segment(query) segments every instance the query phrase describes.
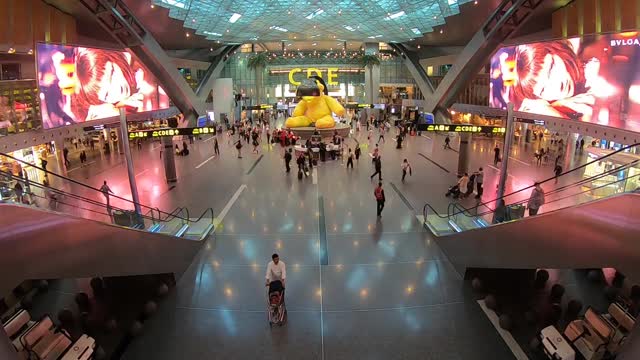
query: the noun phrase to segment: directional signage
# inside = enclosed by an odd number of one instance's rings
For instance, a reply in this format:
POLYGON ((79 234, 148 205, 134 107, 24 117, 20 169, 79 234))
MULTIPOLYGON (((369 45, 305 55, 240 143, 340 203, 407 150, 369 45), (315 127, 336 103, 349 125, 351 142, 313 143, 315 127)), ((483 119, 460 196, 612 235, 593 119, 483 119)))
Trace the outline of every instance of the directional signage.
POLYGON ((423 131, 455 132, 471 133, 475 133, 492 134, 504 135, 506 130, 504 127, 494 126, 466 125, 460 124, 418 124, 418 130, 423 131))
POLYGON ((129 132, 128 135, 129 139, 154 138, 172 136, 183 136, 194 135, 211 134, 215 135, 216 131, 215 127, 211 126, 207 127, 183 128, 157 129, 159 130, 142 130, 129 132))

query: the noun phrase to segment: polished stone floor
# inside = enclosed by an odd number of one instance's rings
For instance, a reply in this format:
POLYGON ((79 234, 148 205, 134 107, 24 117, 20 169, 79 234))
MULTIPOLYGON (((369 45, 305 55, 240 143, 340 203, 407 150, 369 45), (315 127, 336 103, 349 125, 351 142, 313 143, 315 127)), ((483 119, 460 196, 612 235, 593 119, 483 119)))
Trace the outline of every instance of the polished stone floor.
MULTIPOLYGON (((146 143, 141 150, 134 149, 135 170, 141 202, 167 210, 186 205, 194 217, 211 206, 221 223, 168 298, 162 302, 158 313, 146 323, 143 335, 131 343, 125 359, 509 359, 514 357, 477 304, 469 286, 453 268, 415 217, 426 201, 445 212, 449 200, 442 195, 455 182, 457 151, 442 149, 443 137, 432 134, 408 138, 403 149, 397 150, 390 134, 386 134, 387 142, 380 144, 383 162, 383 183, 387 200, 382 218, 376 220, 371 161, 367 153, 375 144, 370 144, 353 170, 348 170, 340 160, 323 163, 312 172, 312 177, 298 181, 295 171, 285 175, 281 147, 261 145, 259 154, 251 154, 249 145, 243 148, 243 158, 239 160, 225 135, 218 135, 222 156, 213 158, 213 142, 210 138, 196 141, 189 156, 175 158, 179 181, 173 188, 164 181, 158 143, 146 143), (288 324, 270 329, 266 314, 265 266, 275 251, 287 265, 287 292, 288 324), (406 157, 412 165, 414 174, 401 183, 400 163, 406 157), (239 192, 236 202, 229 201, 239 192)), ((68 176, 98 187, 106 179, 116 194, 129 198, 128 182, 121 155, 99 156, 88 166, 71 171, 68 176)), ((551 174, 550 167, 537 168, 531 163, 532 146, 514 148, 509 189, 519 188, 551 174)), ((496 188, 498 170, 490 165, 496 140, 474 140, 470 167, 486 166, 486 189, 496 188)), ((101 195, 64 182, 68 190, 99 199, 101 195)), ((570 151, 566 164, 583 162, 583 157, 573 157, 570 151)), ((356 136, 362 144, 367 143, 365 134, 356 136)), ((485 197, 494 195, 487 189, 485 197)), ((346 141, 353 147, 354 139, 346 141)))

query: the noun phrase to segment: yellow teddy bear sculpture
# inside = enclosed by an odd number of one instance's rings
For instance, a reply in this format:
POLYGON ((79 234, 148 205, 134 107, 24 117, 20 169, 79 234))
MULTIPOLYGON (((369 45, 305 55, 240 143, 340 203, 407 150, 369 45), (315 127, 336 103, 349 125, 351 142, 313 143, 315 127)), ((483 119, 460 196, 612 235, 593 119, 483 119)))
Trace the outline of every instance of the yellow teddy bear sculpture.
POLYGON ((335 125, 335 121, 332 116, 332 112, 339 116, 344 116, 345 110, 342 105, 336 100, 328 95, 327 87, 323 80, 317 75, 303 81, 297 88, 296 95, 302 98, 293 111, 293 116, 287 119, 285 126, 287 128, 308 127, 315 123, 315 128, 322 129, 333 128, 335 125))

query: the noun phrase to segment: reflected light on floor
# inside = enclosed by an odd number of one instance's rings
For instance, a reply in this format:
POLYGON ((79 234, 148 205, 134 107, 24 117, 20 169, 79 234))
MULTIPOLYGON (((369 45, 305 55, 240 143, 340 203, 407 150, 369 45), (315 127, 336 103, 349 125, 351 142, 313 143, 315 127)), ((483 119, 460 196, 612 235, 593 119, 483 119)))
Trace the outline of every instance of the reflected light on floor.
POLYGON ((410 285, 405 288, 405 292, 408 296, 409 295, 414 293, 414 287, 411 285, 410 285))
POLYGON ((359 246, 359 241, 355 240, 354 242, 353 240, 353 244, 355 247, 359 246))
POLYGON ((336 271, 340 272, 341 270, 342 272, 343 266, 342 264, 341 264, 337 264, 336 267, 336 271))
POLYGON ((366 298, 368 295, 368 290, 366 289, 361 289, 360 292, 360 297, 362 298, 366 298))
POLYGON ((322 296, 322 291, 321 289, 317 289, 315 294, 319 297, 320 296, 322 296))
POLYGON ((226 287, 224 291, 226 296, 229 297, 233 296, 233 291, 230 287, 226 287))
POLYGON ((212 263, 212 265, 216 268, 218 268, 220 265, 218 261, 216 260, 215 259, 212 263))

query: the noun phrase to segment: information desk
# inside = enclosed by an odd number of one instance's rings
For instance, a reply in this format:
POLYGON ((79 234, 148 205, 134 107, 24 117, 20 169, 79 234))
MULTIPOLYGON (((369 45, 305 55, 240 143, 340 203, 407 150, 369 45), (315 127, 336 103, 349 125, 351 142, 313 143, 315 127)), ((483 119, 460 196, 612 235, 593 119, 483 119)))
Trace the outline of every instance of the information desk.
POLYGON ((183 128, 157 129, 158 130, 142 130, 129 132, 128 135, 129 139, 157 138, 162 137, 175 136, 179 136, 200 135, 207 134, 216 135, 216 128, 213 126, 209 126, 207 127, 183 128))

